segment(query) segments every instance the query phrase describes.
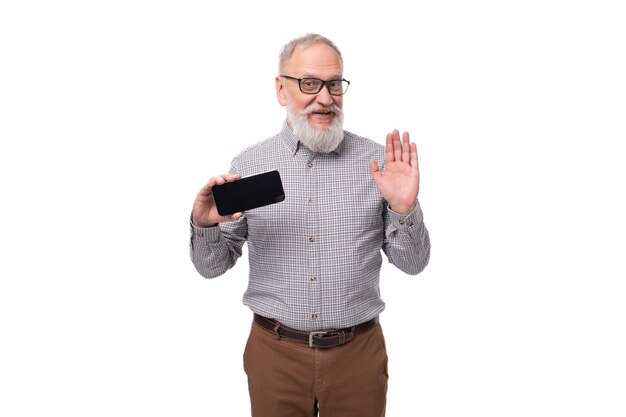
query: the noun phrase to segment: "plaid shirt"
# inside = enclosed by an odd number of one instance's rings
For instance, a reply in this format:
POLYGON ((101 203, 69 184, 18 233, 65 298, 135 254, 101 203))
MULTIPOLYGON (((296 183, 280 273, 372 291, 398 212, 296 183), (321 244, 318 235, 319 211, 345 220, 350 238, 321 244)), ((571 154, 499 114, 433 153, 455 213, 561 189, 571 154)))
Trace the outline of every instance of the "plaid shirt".
POLYGON ((277 320, 287 326, 305 331, 349 327, 373 318, 384 310, 385 304, 380 297, 379 278, 382 261, 381 248, 391 263, 408 274, 417 274, 425 268, 429 260, 430 242, 419 203, 407 217, 391 211, 373 181, 369 169, 369 160, 374 159, 384 168, 385 149, 382 145, 346 131, 344 139, 336 151, 328 154, 317 154, 302 146, 285 123, 280 133, 248 148, 233 159, 231 172, 245 176, 277 169, 281 176, 286 197, 283 202, 247 211, 241 219, 209 228, 197 228, 191 224, 190 252, 193 263, 203 277, 212 278, 223 274, 234 265, 242 253, 242 246, 247 241, 250 268, 249 283, 242 301, 255 313, 277 320))

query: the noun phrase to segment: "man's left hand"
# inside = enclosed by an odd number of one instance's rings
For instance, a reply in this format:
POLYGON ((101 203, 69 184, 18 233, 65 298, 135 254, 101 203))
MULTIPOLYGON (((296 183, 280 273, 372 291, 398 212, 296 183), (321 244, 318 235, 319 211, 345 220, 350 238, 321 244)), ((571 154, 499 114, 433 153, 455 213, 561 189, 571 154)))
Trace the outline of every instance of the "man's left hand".
POLYGON ((377 186, 393 211, 400 214, 407 215, 411 213, 415 207, 419 190, 419 169, 417 149, 415 143, 410 143, 409 133, 404 131, 401 142, 399 131, 395 130, 391 133, 387 134, 386 141, 385 171, 381 174, 378 164, 375 160, 370 160, 370 172, 377 186))

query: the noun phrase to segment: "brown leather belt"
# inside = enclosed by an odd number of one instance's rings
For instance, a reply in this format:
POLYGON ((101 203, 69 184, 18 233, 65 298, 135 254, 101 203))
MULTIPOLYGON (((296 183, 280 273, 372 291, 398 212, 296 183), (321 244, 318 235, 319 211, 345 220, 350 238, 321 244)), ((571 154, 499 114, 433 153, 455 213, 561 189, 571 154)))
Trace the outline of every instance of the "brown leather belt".
POLYGON ((263 328, 273 333, 278 337, 305 343, 312 347, 327 348, 342 345, 352 340, 355 336, 368 330, 375 326, 378 322, 378 316, 368 321, 349 328, 339 329, 332 329, 308 332, 297 330, 283 325, 278 321, 254 314, 254 321, 263 328))

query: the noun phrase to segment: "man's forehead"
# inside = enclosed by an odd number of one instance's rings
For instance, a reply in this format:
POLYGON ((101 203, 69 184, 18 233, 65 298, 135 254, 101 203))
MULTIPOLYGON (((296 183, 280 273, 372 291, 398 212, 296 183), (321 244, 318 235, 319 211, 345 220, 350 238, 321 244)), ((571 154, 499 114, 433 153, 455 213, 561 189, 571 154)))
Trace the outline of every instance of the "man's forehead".
POLYGON ((287 62, 287 65, 293 69, 305 72, 309 72, 309 75, 314 75, 313 73, 318 71, 329 72, 339 76, 342 73, 341 62, 338 54, 333 48, 321 42, 318 42, 311 45, 303 46, 301 45, 297 47, 292 55, 287 62))

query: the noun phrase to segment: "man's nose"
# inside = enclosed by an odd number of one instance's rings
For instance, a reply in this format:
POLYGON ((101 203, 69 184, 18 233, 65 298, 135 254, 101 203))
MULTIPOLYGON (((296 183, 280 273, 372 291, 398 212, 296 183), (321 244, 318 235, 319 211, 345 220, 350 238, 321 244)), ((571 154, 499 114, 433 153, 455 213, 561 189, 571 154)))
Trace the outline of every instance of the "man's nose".
POLYGON ((325 106, 329 106, 334 103, 334 100, 328 89, 327 85, 324 85, 319 93, 317 93, 316 100, 319 104, 321 104, 325 106))

